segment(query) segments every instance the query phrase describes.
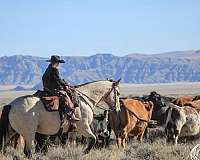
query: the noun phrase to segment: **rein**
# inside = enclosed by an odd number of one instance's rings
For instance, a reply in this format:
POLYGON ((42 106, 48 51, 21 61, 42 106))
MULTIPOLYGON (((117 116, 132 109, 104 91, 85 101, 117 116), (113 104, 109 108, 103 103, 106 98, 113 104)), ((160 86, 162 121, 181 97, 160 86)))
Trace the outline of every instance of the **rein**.
POLYGON ((110 111, 112 109, 108 109, 102 108, 104 107, 100 105, 96 105, 96 107, 102 110, 106 111, 110 111))
MULTIPOLYGON (((106 97, 113 91, 114 87, 114 85, 110 90, 110 91, 103 95, 100 99, 100 100, 97 101, 97 102, 90 97, 78 90, 75 90, 86 97, 90 100, 94 102, 94 106, 91 106, 89 103, 89 105, 93 111, 95 107, 96 107, 105 111, 113 110, 111 109, 105 109, 103 106, 99 105, 99 104, 104 97, 106 97)), ((115 106, 116 104, 116 97, 115 98, 115 106)), ((116 92, 115 95, 116 96, 116 92)))

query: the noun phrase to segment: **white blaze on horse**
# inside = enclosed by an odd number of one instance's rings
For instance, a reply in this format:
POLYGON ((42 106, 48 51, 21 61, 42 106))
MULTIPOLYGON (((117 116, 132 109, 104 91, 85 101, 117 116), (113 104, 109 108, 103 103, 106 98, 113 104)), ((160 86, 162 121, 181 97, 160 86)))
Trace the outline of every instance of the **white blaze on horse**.
POLYGON ((176 105, 172 104, 171 103, 167 111, 167 119, 165 127, 165 130, 167 138, 167 142, 172 142, 175 144, 177 144, 178 139, 182 137, 184 138, 193 136, 197 136, 197 138, 200 134, 200 115, 198 111, 194 108, 187 106, 180 107, 176 105))
MULTIPOLYGON (((4 107, 1 118, 0 123, 0 145, 7 144, 12 136, 13 136, 17 133, 23 136, 25 143, 24 152, 26 156, 30 157, 32 156, 31 151, 34 145, 35 135, 36 132, 46 135, 55 135, 59 131, 61 124, 59 112, 47 112, 40 98, 31 95, 27 96, 20 97, 16 99, 8 105, 4 107)), ((90 126, 93 120, 94 109, 101 100, 107 103, 110 109, 118 111, 120 110, 119 97, 119 89, 118 85, 120 80, 116 81, 108 80, 102 80, 100 81, 91 82, 77 86, 75 90, 78 95, 80 100, 79 105, 75 111, 76 117, 80 117, 80 121, 76 122, 78 132, 82 135, 86 137, 91 139, 87 147, 84 152, 88 153, 94 145, 96 141, 96 138, 91 129, 90 126)))

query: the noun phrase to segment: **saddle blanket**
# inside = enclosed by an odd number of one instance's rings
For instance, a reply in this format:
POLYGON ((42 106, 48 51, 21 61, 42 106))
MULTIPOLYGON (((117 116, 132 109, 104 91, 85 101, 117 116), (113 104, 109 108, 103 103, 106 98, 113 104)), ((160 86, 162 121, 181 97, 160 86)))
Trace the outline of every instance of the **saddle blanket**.
POLYGON ((42 97, 41 99, 47 111, 58 111, 59 109, 59 97, 57 96, 45 96, 47 97, 42 97))
POLYGON ((48 111, 58 111, 59 109, 59 97, 55 95, 48 95, 48 93, 44 91, 38 90, 39 91, 35 91, 37 92, 32 95, 35 96, 39 97, 44 105, 45 109, 48 111))

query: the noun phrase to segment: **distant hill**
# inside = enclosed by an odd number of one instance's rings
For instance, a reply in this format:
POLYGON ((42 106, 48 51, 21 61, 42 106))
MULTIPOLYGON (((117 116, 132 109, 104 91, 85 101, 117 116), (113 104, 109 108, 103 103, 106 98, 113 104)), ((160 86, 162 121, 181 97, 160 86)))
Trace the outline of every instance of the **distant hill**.
POLYGON ((32 90, 43 90, 43 86, 42 82, 41 82, 37 84, 32 87, 32 90))
POLYGON ((10 91, 27 91, 28 89, 21 86, 18 86, 13 89, 10 91))
MULTIPOLYGON (((73 56, 63 57, 67 63, 61 65, 60 69, 62 77, 74 84, 76 84, 94 80, 110 78, 115 79, 122 78, 122 82, 127 83, 164 83, 168 82, 191 81, 200 81, 200 50, 195 51, 186 51, 172 52, 160 54, 130 54, 126 56, 121 57, 110 54, 98 54, 91 56, 86 57, 82 56, 73 56)), ((9 56, 0 57, 0 84, 15 84, 19 85, 24 84, 37 84, 41 82, 41 77, 46 68, 48 63, 44 61, 48 58, 29 56, 15 55, 17 56, 9 56)))

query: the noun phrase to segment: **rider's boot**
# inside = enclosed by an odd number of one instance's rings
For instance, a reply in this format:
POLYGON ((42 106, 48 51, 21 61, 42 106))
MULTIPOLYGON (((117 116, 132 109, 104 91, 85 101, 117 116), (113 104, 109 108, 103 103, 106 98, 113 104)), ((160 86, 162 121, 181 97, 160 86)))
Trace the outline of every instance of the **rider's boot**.
POLYGON ((76 117, 74 113, 70 113, 69 115, 68 113, 69 119, 68 120, 73 123, 74 122, 80 121, 80 119, 76 117))
POLYGON ((69 111, 69 108, 65 108, 65 111, 66 119, 69 120, 71 127, 70 125, 71 130, 73 130, 77 129, 77 126, 75 122, 80 121, 80 119, 76 117, 73 110, 71 108, 69 111))

